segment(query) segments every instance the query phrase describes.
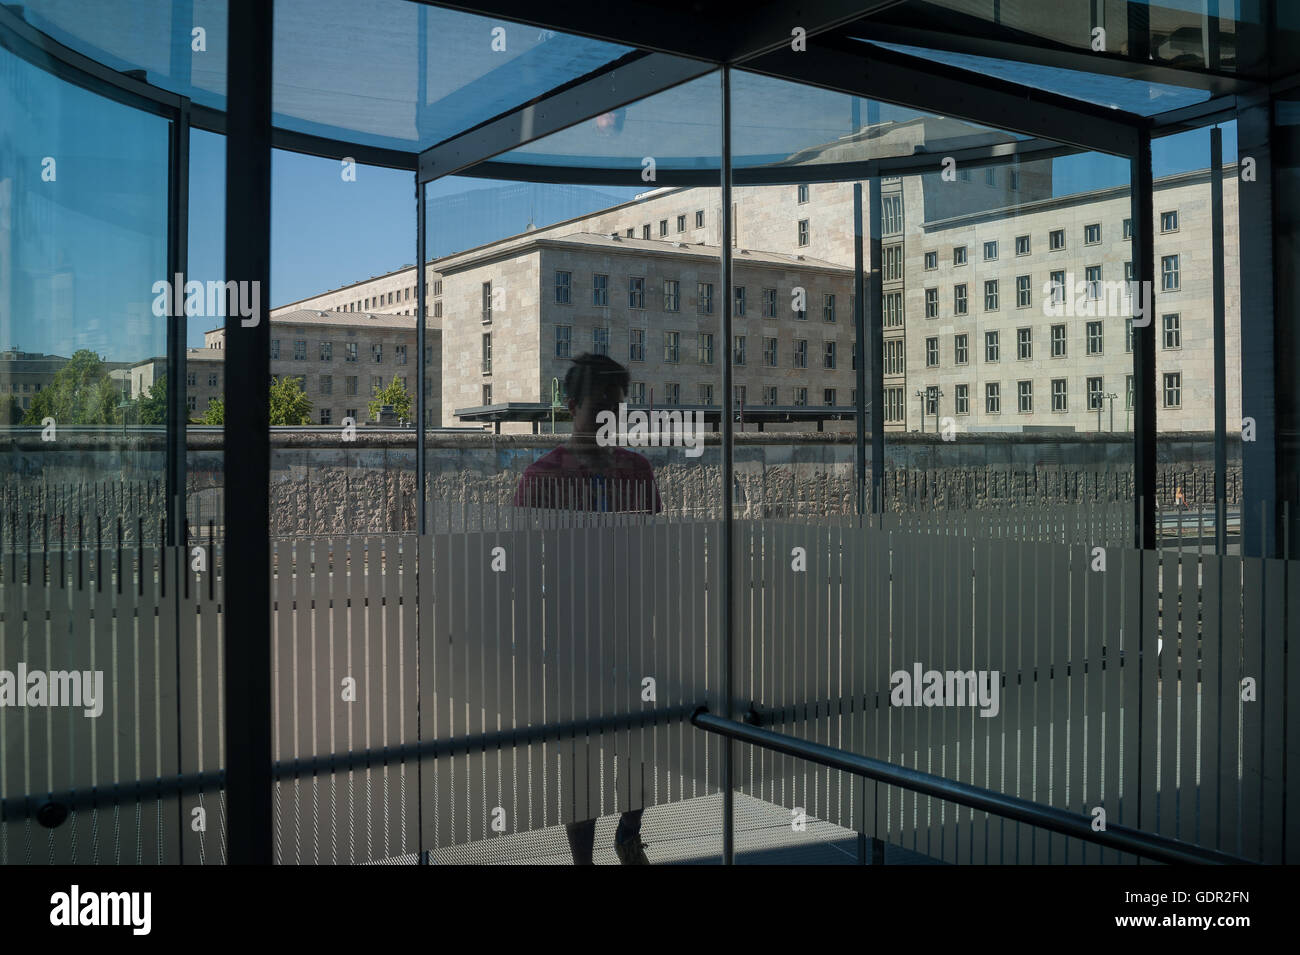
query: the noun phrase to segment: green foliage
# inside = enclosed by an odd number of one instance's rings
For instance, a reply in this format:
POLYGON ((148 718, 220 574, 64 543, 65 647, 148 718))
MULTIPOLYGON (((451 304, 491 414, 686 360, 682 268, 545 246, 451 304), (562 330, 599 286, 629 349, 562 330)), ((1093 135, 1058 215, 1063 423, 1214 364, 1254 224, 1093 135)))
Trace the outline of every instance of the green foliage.
POLYGON ((312 405, 296 377, 287 376, 282 378, 273 378, 270 391, 270 404, 269 425, 276 426, 309 424, 312 405))
POLYGON ((23 415, 20 399, 12 393, 0 394, 0 426, 20 425, 23 415))
POLYGON ((398 418, 409 420, 413 396, 407 392, 400 378, 394 377, 388 386, 375 391, 374 395, 368 406, 372 420, 378 420, 381 408, 386 405, 391 405, 398 418))
POLYGON ((217 425, 219 426, 224 424, 224 401, 220 398, 212 398, 208 407, 203 414, 194 420, 194 423, 205 425, 217 425))
POLYGON ((109 377, 99 357, 92 351, 83 349, 76 352, 68 362, 55 375, 50 385, 35 395, 23 419, 23 424, 39 426, 44 418, 51 417, 60 426, 116 424, 120 421, 118 406, 121 399, 121 388, 109 377))
POLYGON ((167 383, 165 375, 161 375, 150 387, 146 393, 138 398, 134 403, 134 412, 128 420, 134 423, 145 425, 165 425, 167 420, 167 383))

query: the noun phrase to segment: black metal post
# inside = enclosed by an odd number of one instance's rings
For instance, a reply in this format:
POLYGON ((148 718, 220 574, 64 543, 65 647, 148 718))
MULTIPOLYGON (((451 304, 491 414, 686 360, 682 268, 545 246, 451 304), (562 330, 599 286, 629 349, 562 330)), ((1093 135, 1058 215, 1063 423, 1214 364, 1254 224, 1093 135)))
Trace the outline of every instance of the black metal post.
POLYGON ((167 545, 187 543, 180 537, 184 524, 187 441, 186 426, 188 420, 186 343, 187 339, 187 319, 183 309, 177 316, 170 304, 180 300, 188 270, 188 211, 190 120, 189 100, 184 98, 172 121, 169 138, 168 233, 167 282, 180 284, 168 298, 169 303, 166 334, 167 403, 166 422, 166 483, 167 545))
MULTIPOLYGON (((720 577, 723 597, 720 608, 720 626, 722 643, 720 685, 721 704, 728 718, 732 714, 733 620, 734 597, 732 575, 733 545, 734 416, 729 410, 732 405, 732 284, 733 272, 732 249, 732 211, 731 164, 732 158, 730 84, 729 66, 721 67, 721 124, 722 128, 721 173, 720 273, 722 308, 722 342, 725 359, 722 363, 722 407, 729 411, 721 415, 722 541, 719 557, 720 577)), ((723 865, 734 865, 734 808, 733 775, 736 744, 729 740, 724 740, 721 767, 721 784, 723 796, 723 865)))
MULTIPOLYGON (((855 182, 853 188, 854 264, 854 320, 855 334, 854 353, 856 392, 855 408, 856 412, 855 446, 857 515, 867 514, 866 409, 868 405, 866 391, 867 376, 866 371, 867 345, 865 316, 866 302, 866 283, 864 277, 864 243, 862 189, 861 182, 855 182)), ((873 417, 879 413, 879 406, 873 406, 873 417)))
POLYGON ((1145 316, 1135 315, 1133 331, 1134 402, 1134 454, 1136 547, 1155 548, 1155 475, 1157 427, 1156 412, 1155 318, 1157 292, 1153 244, 1153 181, 1150 132, 1144 129, 1140 131, 1137 153, 1131 158, 1131 215, 1133 224, 1132 247, 1135 280, 1138 284, 1133 301, 1148 310, 1145 316))
POLYGON ((871 435, 872 459, 872 513, 884 512, 885 506, 885 417, 883 375, 883 314, 881 259, 881 212, 880 179, 878 174, 873 174, 867 183, 868 195, 866 211, 869 246, 867 250, 870 269, 864 273, 864 300, 870 304, 870 313, 864 313, 864 321, 868 330, 872 401, 872 430, 871 435))
POLYGON ((1224 236, 1222 166, 1222 130, 1217 125, 1210 130, 1210 162, 1212 265, 1214 371, 1214 501, 1216 554, 1226 555, 1226 393, 1226 336, 1224 274, 1224 236))
POLYGON ((242 298, 257 305, 249 316, 239 314, 240 291, 228 295, 226 324, 225 429, 226 610, 225 627, 226 778, 228 857, 230 864, 272 864, 272 725, 271 682, 269 508, 269 340, 271 176, 271 108, 273 0, 228 0, 226 207, 226 278, 243 289, 242 298))
POLYGON ((426 534, 426 464, 425 459, 426 443, 426 406, 427 398, 425 385, 427 370, 426 364, 427 284, 425 220, 426 216, 425 187, 417 170, 414 176, 416 193, 417 234, 416 239, 417 303, 416 312, 419 317, 416 330, 417 346, 416 421, 417 533, 426 534))

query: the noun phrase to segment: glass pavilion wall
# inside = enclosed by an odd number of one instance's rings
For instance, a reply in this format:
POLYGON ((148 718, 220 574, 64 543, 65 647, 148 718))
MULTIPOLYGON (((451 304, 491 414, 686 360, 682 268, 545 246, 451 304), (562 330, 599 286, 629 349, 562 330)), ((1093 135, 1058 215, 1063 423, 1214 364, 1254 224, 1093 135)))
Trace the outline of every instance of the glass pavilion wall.
MULTIPOLYGON (((3 862, 416 862, 569 860, 565 827, 596 819, 600 861, 618 813, 638 813, 652 860, 819 859, 843 850, 889 861, 1132 862, 1135 857, 703 732, 691 723, 696 709, 1021 798, 1265 862, 1295 858, 1283 831, 1299 709, 1286 700, 1299 616, 1291 608, 1291 410, 1270 354, 1288 355, 1294 303, 1261 264, 1288 253, 1289 93, 1264 117, 1214 84, 1258 80, 1258 24, 1224 22, 1194 51, 1174 24, 1147 24, 1159 70, 1132 80, 1064 53, 1054 67, 1022 37, 1027 67, 1001 48, 924 33, 909 17, 940 5, 996 33, 978 4, 913 4, 841 29, 813 61, 776 46, 736 68, 399 0, 377 1, 349 53, 321 4, 280 0, 264 47, 229 41, 258 22, 246 4, 146 4, 130 37, 111 8, 90 19, 55 1, 0 11, 4 162, 0 172, 0 397, 6 404, 0 669, 103 671, 102 712, 0 708, 3 862), (335 287, 282 314, 270 277, 299 247, 272 244, 271 149, 411 176, 414 259, 357 296, 335 287), (636 445, 654 478, 598 487, 589 476, 526 470, 574 440, 566 371, 586 352, 627 366, 626 410, 699 416, 699 448, 636 445), (922 707, 912 668, 997 674, 967 709, 922 707), (286 431, 261 383, 301 376, 310 430, 286 431), (205 282, 197 310, 157 305, 156 282, 205 282), (226 203, 190 185, 228 149, 226 203), (1202 86, 1172 83, 1175 70, 1208 72, 1202 86), (194 248, 223 242, 224 268, 194 248)), ((1139 58, 1138 26, 1126 19, 1117 58, 1139 58)))

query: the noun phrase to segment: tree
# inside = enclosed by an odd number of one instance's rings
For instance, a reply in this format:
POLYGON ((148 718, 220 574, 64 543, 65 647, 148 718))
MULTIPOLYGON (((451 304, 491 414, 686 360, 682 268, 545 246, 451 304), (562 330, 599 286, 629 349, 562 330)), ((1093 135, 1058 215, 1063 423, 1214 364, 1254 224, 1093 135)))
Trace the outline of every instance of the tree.
POLYGON ((312 405, 302 388, 298 378, 292 375, 280 378, 273 378, 270 391, 270 425, 305 425, 309 423, 312 405))
POLYGON ((401 378, 394 377, 388 386, 376 390, 373 397, 368 406, 372 420, 378 420, 380 412, 383 406, 390 405, 399 419, 409 420, 412 402, 412 396, 407 392, 401 378))
POLYGON ((139 397, 136 401, 136 423, 144 425, 165 425, 167 420, 167 384, 165 375, 161 375, 150 387, 147 392, 139 397))
POLYGON ((50 385, 36 394, 22 421, 27 425, 40 425, 45 417, 53 418, 59 426, 116 424, 119 420, 117 407, 121 396, 121 389, 108 375, 101 360, 93 351, 83 349, 75 352, 71 359, 56 373, 50 385))
POLYGON ((23 416, 20 399, 12 394, 6 393, 0 396, 0 425, 17 425, 21 423, 23 416))
POLYGON ((224 425, 224 401, 220 398, 212 398, 206 410, 198 418, 194 419, 194 423, 206 425, 224 425))

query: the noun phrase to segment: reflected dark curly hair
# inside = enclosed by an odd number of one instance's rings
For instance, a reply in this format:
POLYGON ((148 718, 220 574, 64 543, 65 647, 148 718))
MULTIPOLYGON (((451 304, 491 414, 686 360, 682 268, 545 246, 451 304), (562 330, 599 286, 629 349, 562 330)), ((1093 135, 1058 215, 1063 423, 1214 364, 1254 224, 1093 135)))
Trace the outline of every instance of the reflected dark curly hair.
POLYGON ((606 355, 585 353, 573 359, 564 379, 564 389, 566 396, 581 405, 590 397, 606 394, 611 387, 616 387, 623 395, 628 391, 630 376, 627 368, 606 355))

